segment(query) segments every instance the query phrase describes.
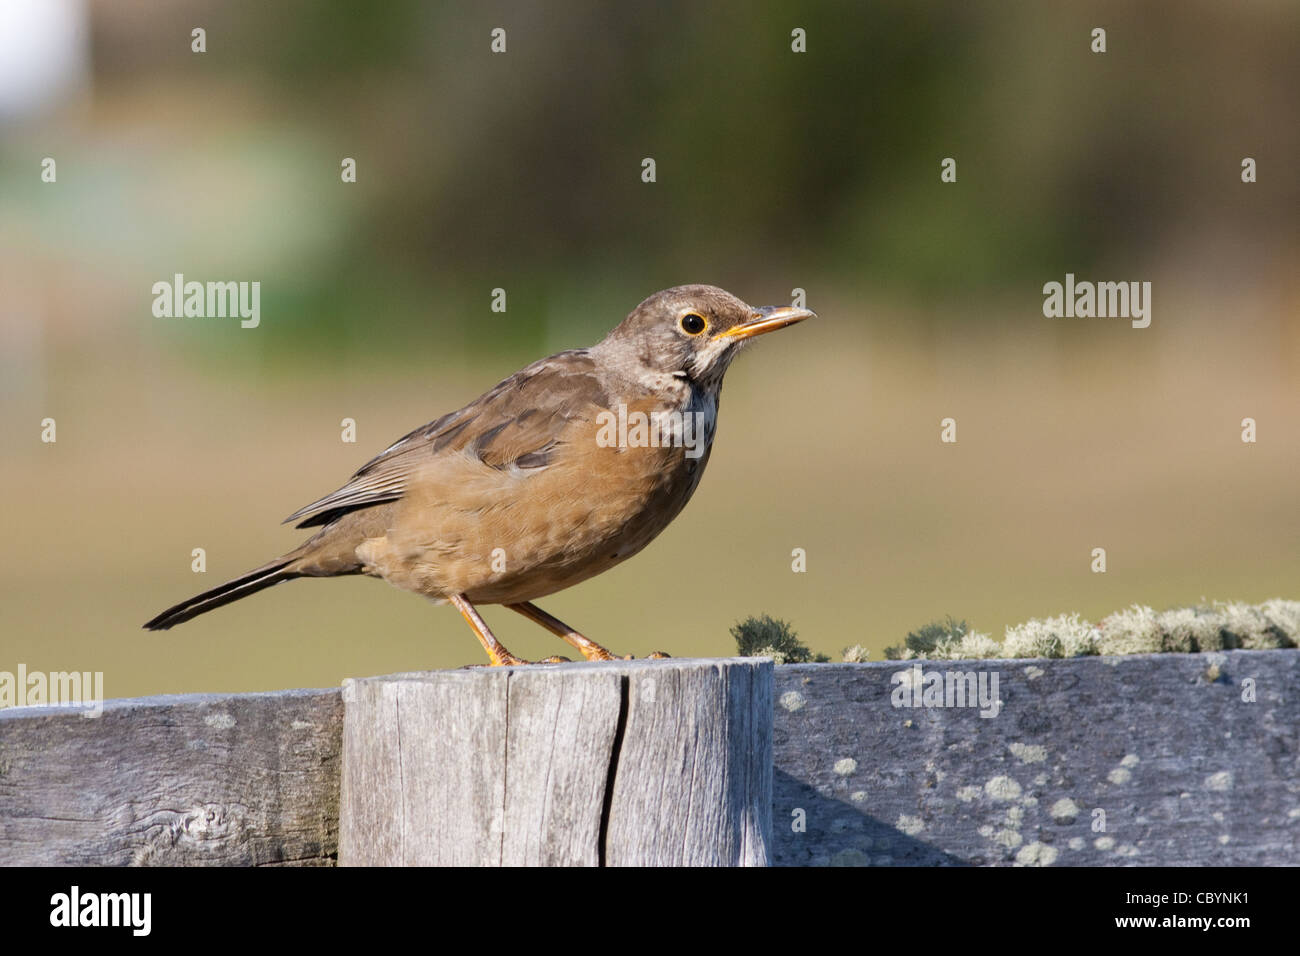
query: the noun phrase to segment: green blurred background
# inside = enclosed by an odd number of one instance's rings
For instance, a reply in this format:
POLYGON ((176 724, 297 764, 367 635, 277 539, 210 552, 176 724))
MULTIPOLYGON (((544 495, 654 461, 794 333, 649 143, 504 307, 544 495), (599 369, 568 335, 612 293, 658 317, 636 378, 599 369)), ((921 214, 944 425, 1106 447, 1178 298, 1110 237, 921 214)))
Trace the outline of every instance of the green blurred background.
MULTIPOLYGON (((1124 605, 1295 597, 1300 573, 1300 291, 1297 164, 1300 150, 1300 6, 1291 1, 1042 4, 1033 2, 415 3, 9 0, 0 14, 0 455, 0 670, 104 670, 107 696, 321 686, 352 676, 481 662, 481 650, 456 613, 369 579, 292 582, 159 635, 139 628, 157 610, 258 564, 301 540, 279 519, 329 490, 402 433, 464 403, 531 359, 596 341, 644 296, 675 283, 713 282, 756 304, 786 302, 801 287, 821 318, 757 343, 730 372, 710 471, 685 513, 636 560, 542 604, 620 652, 719 655, 734 651, 728 626, 760 611, 789 620, 814 651, 897 644, 908 630, 950 612, 999 637, 1007 623, 1072 610, 1094 619, 1124 605), (261 281, 261 327, 244 331, 234 319, 155 319, 151 284, 180 272, 192 279, 261 281), (1044 318, 1042 286, 1069 271, 1083 279, 1152 281, 1154 321, 1044 318), (939 442, 939 421, 957 419, 958 444, 939 442), (1107 548, 1109 572, 1090 573, 1092 548, 1107 548), (357 159, 358 182, 340 182, 342 157, 357 159), (940 183, 942 158, 957 159, 958 182, 940 183), (1258 444, 1239 440, 1245 416, 1258 420, 1258 444), (1240 182, 1245 156, 1258 160, 1259 182, 1240 182), (807 549, 807 573, 791 573, 791 549, 807 549), (1095 26, 1106 28, 1108 53, 1089 51, 1095 26), (340 441, 342 418, 357 420, 357 444, 340 441), (42 158, 57 159, 57 183, 40 181, 42 158), (57 443, 39 441, 44 417, 57 419, 57 443), (494 287, 507 289, 508 312, 489 310, 494 287), (489 51, 494 27, 507 30, 507 53, 489 51), (206 29, 207 53, 190 52, 193 27, 206 29), (207 574, 190 571, 195 547, 207 549, 207 574), (656 159, 657 183, 641 182, 642 158, 656 159), (807 53, 790 52, 793 28, 807 31, 807 53)), ((489 606, 485 617, 516 653, 541 657, 564 647, 524 619, 489 606)))

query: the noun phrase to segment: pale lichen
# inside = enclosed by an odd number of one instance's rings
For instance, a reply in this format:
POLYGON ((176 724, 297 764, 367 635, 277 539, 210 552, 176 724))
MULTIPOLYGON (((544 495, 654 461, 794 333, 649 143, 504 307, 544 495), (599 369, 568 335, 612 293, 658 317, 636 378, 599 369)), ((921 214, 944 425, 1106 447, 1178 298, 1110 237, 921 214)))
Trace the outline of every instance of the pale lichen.
POLYGON ((847 663, 864 663, 868 661, 869 655, 869 650, 861 644, 857 644, 843 649, 842 654, 842 662, 847 663))
POLYGON ((920 833, 924 828, 924 824, 922 818, 918 816, 902 814, 898 818, 895 824, 896 829, 909 836, 914 836, 920 833))
POLYGON ((1056 658, 1082 656, 1096 654, 1097 629, 1076 613, 1041 619, 1033 619, 1007 629, 1003 646, 1004 656, 1017 658, 1036 657, 1056 658))
POLYGON ((953 659, 961 660, 976 659, 992 659, 1006 656, 1002 646, 987 633, 972 630, 965 635, 950 649, 953 654, 953 659))
POLYGON ((797 691, 790 690, 785 692, 780 696, 779 701, 780 705, 787 711, 792 713, 801 710, 806 704, 806 700, 802 694, 797 691))
POLYGON ((1047 754, 1046 746, 1040 745, 1029 745, 1019 742, 1012 742, 1009 746, 1010 751, 1022 764, 1039 763, 1045 761, 1047 754))
POLYGON ((1022 866, 1050 866, 1055 862, 1059 854, 1056 848, 1037 842, 1032 842, 1021 848, 1016 855, 1016 864, 1022 866))
MULTIPOLYGON (((952 617, 936 621, 908 634, 903 645, 885 649, 886 660, 934 660, 1066 658, 1100 654, 1110 656, 1170 652, 1215 652, 1232 649, 1274 649, 1300 646, 1300 601, 1275 598, 1256 606, 1234 601, 1157 611, 1139 603, 1113 613, 1094 625, 1075 612, 1009 626, 1001 643, 952 617)), ((859 646, 844 650, 845 660, 865 660, 865 650, 859 646)), ((1025 669, 1029 680, 1041 675, 1041 669, 1025 669)))
POLYGON ((1082 813, 1080 808, 1069 796, 1058 799, 1051 807, 1049 813, 1057 823, 1072 823, 1082 813))
POLYGON ((1015 800, 1021 795, 1022 789, 1017 781, 1005 775, 1001 775, 991 778, 984 786, 985 793, 995 801, 1004 802, 1015 800))
POLYGON ((1294 601, 1275 598, 1264 602, 1259 606, 1261 613, 1271 626, 1281 634, 1291 638, 1292 646, 1300 643, 1300 601, 1294 601))
POLYGON ((1116 612, 1103 619, 1099 626, 1100 632, 1097 642, 1098 652, 1105 655, 1156 653, 1162 650, 1162 639, 1154 610, 1148 606, 1136 604, 1127 609, 1116 612))
POLYGON ((1218 792, 1225 792, 1233 789, 1234 777, 1232 771, 1219 771, 1206 778, 1205 785, 1206 789, 1218 792))

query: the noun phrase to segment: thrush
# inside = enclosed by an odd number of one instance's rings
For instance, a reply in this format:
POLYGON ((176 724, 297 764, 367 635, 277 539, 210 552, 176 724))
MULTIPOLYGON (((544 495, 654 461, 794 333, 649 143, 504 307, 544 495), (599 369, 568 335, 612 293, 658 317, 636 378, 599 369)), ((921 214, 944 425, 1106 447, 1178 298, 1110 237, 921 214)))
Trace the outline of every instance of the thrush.
POLYGON ((788 306, 755 308, 713 285, 687 285, 660 291, 642 302, 596 346, 553 354, 513 374, 469 404, 407 434, 359 469, 344 486, 289 515, 299 528, 320 528, 299 547, 248 573, 169 608, 143 626, 160 631, 289 579, 364 574, 456 607, 480 641, 492 665, 524 664, 498 641, 476 609, 483 604, 503 604, 564 639, 589 660, 609 660, 615 655, 532 603, 611 568, 638 553, 680 513, 698 485, 711 453, 724 374, 737 354, 755 337, 814 316, 809 309, 788 306))

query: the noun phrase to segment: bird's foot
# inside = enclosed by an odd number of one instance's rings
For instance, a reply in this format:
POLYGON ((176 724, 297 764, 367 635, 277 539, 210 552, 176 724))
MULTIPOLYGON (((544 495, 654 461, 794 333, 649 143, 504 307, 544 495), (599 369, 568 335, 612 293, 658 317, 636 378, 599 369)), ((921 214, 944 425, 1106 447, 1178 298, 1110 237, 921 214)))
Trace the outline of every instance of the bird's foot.
MULTIPOLYGON (((591 652, 583 651, 585 658, 590 661, 628 661, 637 659, 635 655, 630 654, 621 656, 613 654, 598 645, 594 645, 595 650, 591 652)), ((661 651, 655 651, 648 655, 645 659, 649 660, 670 659, 671 655, 661 651)))
POLYGON ((460 669, 472 669, 505 666, 529 666, 568 663, 572 662, 569 658, 555 655, 536 661, 529 661, 510 654, 486 664, 473 664, 465 665, 460 669))
MULTIPOLYGON (((559 655, 555 655, 536 661, 530 661, 517 657, 512 654, 499 655, 491 663, 464 665, 463 669, 470 669, 500 666, 528 666, 554 664, 571 663, 572 659, 559 655)), ((635 655, 616 656, 603 648, 599 648, 603 655, 593 653, 584 656, 590 661, 621 661, 636 660, 635 655)), ((647 660, 671 659, 671 655, 661 651, 656 651, 646 656, 647 660)))

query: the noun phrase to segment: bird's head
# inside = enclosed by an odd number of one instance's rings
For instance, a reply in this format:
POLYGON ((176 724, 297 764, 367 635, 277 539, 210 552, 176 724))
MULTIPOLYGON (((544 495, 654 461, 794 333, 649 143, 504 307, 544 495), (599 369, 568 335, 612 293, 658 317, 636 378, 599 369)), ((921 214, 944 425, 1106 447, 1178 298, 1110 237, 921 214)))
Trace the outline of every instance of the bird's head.
POLYGON ((630 373, 637 371, 686 377, 705 387, 717 387, 735 355, 756 336, 800 322, 816 314, 809 309, 790 306, 753 307, 720 288, 707 285, 684 285, 661 291, 644 300, 598 346, 607 358, 630 373))

